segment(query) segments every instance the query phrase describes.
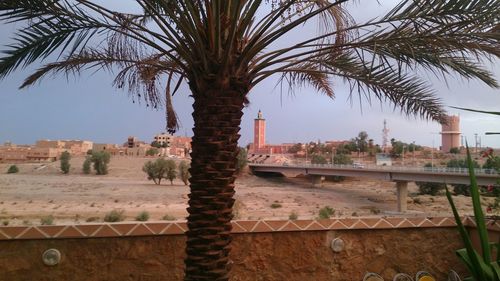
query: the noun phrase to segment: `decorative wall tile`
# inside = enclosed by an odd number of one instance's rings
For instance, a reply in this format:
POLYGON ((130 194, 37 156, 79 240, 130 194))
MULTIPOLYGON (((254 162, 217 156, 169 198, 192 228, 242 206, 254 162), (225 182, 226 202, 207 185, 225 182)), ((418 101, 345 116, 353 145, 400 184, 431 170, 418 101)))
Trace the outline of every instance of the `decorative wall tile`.
POLYGON ((36 227, 32 227, 30 228, 17 237, 17 239, 34 239, 47 238, 49 237, 42 232, 36 227))
MULTIPOLYGON (((372 229, 452 227, 456 226, 454 218, 448 217, 413 217, 407 218, 399 217, 385 218, 371 218, 355 218, 312 220, 244 220, 232 222, 232 233, 247 233, 297 231, 353 230, 372 229)), ((183 235, 187 229, 186 222, 163 222, 133 222, 72 225, 40 226, 6 226, 0 227, 0 240, 23 239, 77 238, 103 237, 141 236, 164 235, 183 235)), ((500 221, 491 220, 486 224, 491 231, 500 231, 500 221)), ((465 227, 475 228, 475 221, 465 216, 463 220, 465 227)))
POLYGON ((56 237, 61 238, 72 238, 85 237, 85 234, 80 231, 74 226, 67 226, 59 233, 58 233, 56 237))

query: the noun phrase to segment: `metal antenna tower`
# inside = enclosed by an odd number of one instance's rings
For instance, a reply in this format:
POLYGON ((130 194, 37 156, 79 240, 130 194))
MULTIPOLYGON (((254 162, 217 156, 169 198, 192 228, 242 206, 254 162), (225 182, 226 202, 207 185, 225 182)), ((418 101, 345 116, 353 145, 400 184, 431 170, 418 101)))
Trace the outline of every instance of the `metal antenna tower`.
POLYGON ((387 152, 386 151, 388 147, 388 143, 389 139, 388 140, 389 129, 387 127, 387 122, 384 118, 384 127, 382 131, 383 134, 382 147, 383 152, 387 152))

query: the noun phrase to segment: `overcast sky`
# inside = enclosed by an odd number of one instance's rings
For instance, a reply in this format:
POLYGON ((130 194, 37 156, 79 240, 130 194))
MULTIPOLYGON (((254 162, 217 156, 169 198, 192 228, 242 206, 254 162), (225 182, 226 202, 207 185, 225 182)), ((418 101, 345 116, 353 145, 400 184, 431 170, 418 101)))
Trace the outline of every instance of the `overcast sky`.
MULTIPOLYGON (((150 143, 156 133, 163 132, 165 127, 164 112, 151 110, 144 105, 133 103, 127 93, 111 88, 112 75, 88 72, 78 78, 60 76, 46 79, 29 89, 17 90, 23 79, 39 65, 35 65, 29 69, 19 70, 0 82, 0 143, 10 141, 20 144, 31 144, 40 139, 81 139, 111 143, 123 143, 130 134, 150 143)), ((267 142, 271 143, 337 140, 350 139, 365 130, 376 143, 381 143, 383 122, 386 118, 390 130, 389 137, 425 145, 440 145, 440 125, 412 117, 408 118, 392 111, 390 106, 378 103, 370 105, 355 99, 350 103, 348 88, 339 81, 333 81, 337 97, 332 100, 307 88, 300 89, 292 96, 281 92, 274 79, 270 79, 253 88, 250 94, 251 103, 244 111, 240 144, 245 145, 252 141, 253 121, 260 108, 267 121, 267 142)), ((447 84, 428 74, 425 78, 432 84, 445 105, 500 111, 500 91, 488 87, 478 82, 470 82, 451 77, 447 84)), ((500 131, 500 117, 463 112, 447 108, 451 114, 460 114, 462 134, 472 143, 476 132, 481 137, 483 146, 500 147, 500 136, 484 136, 486 131, 500 131)), ((192 135, 192 100, 186 87, 182 87, 173 100, 182 125, 177 135, 192 135)), ((374 1, 362 1, 370 4, 360 4, 351 12, 356 19, 367 19, 388 10, 396 1, 381 1, 381 6, 374 1)), ((6 45, 12 35, 14 26, 0 26, 0 45, 6 45)), ((489 67, 496 73, 496 78, 500 80, 500 68, 497 61, 489 67)), ((106 3, 119 3, 126 6, 122 0, 113 0, 106 3)), ((290 36, 301 36, 298 32, 290 36)))

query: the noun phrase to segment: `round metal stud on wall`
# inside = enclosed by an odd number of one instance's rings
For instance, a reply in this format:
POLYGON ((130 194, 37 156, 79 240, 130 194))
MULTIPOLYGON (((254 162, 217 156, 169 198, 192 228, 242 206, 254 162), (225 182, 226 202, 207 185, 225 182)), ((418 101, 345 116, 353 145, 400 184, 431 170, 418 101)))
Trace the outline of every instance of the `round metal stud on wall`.
POLYGON ((345 242, 340 238, 336 238, 334 239, 333 239, 330 245, 331 249, 336 253, 343 251, 345 247, 345 242))
POLYGON ((61 253, 56 249, 47 249, 42 255, 42 259, 45 265, 50 266, 54 266, 60 263, 61 259, 61 253))

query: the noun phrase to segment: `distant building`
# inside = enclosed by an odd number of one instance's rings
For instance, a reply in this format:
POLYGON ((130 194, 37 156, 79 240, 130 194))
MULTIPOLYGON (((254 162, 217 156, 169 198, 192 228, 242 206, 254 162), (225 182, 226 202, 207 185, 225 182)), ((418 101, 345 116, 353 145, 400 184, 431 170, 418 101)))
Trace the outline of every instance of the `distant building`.
POLYGON ((383 153, 377 153, 376 156, 376 165, 379 166, 392 166, 392 159, 390 155, 391 154, 383 153))
POLYGON ((259 110, 257 117, 254 121, 254 142, 249 145, 249 154, 283 154, 288 152, 288 151, 294 144, 287 143, 285 144, 266 144, 266 121, 263 117, 263 113, 259 110))
POLYGON ((95 143, 94 143, 91 151, 98 152, 104 151, 109 153, 114 156, 119 155, 125 155, 126 148, 125 147, 121 147, 115 144, 95 143))
POLYGON ((259 110, 258 114, 256 119, 254 119, 254 143, 253 141, 255 151, 259 151, 265 148, 266 144, 265 143, 266 131, 265 133, 266 127, 266 121, 263 117, 262 112, 259 110))
POLYGON ((187 157, 191 151, 191 144, 192 138, 190 137, 174 136, 165 133, 161 133, 154 136, 154 143, 161 147, 160 150, 160 156, 174 156, 178 157, 183 158, 187 157))
POLYGON ((169 134, 163 133, 161 133, 154 136, 154 142, 161 146, 165 147, 169 147, 173 138, 173 136, 169 134))
POLYGON ((450 152, 450 149, 455 148, 460 148, 461 145, 460 140, 461 131, 460 133, 460 116, 446 116, 447 124, 443 124, 441 133, 442 139, 441 151, 446 153, 450 152))
POLYGON ((77 156, 86 155, 87 151, 92 149, 94 143, 90 141, 72 140, 38 140, 35 145, 36 148, 48 148, 59 149, 63 151, 68 151, 72 155, 77 156))
POLYGON ((93 143, 89 141, 71 140, 38 140, 34 146, 18 146, 11 143, 7 146, 0 147, 0 162, 5 162, 48 161, 54 161, 58 160, 63 151, 67 151, 74 156, 78 156, 85 155, 88 150, 92 149, 93 143))

